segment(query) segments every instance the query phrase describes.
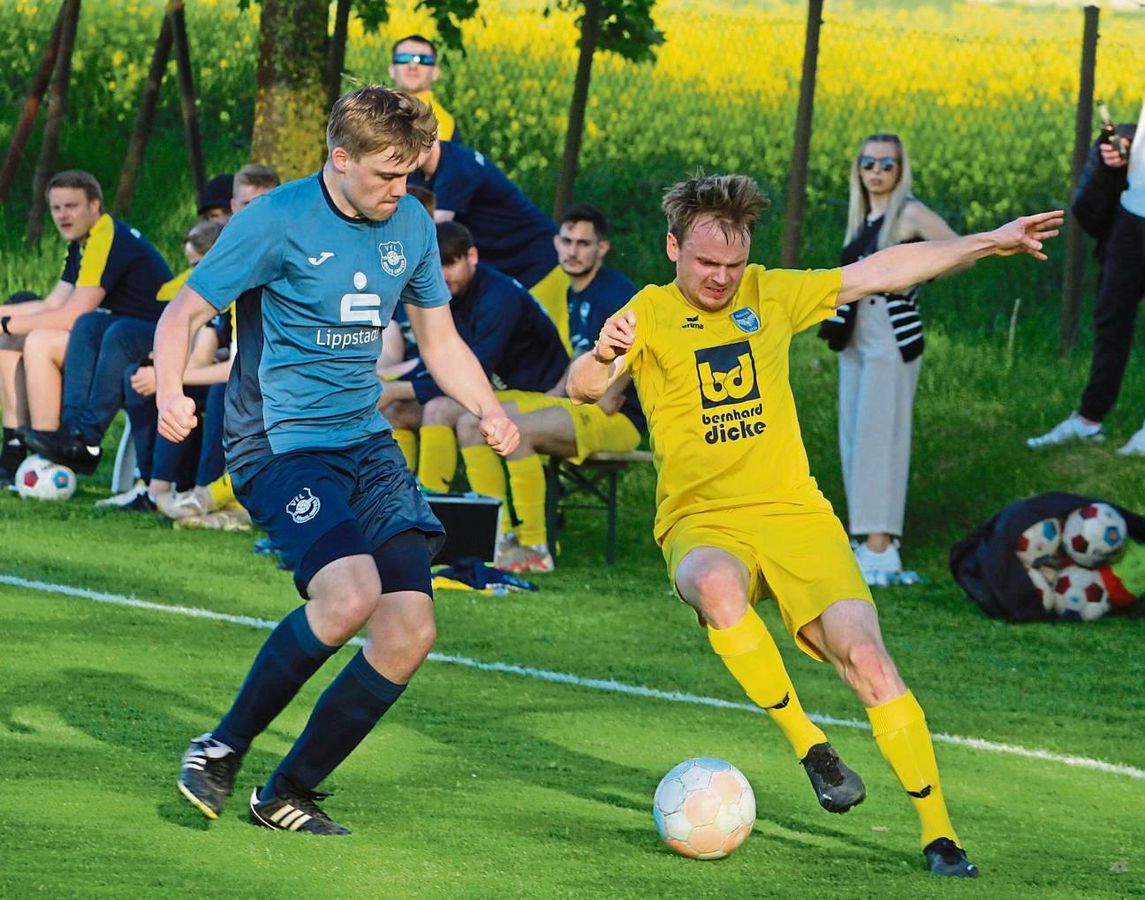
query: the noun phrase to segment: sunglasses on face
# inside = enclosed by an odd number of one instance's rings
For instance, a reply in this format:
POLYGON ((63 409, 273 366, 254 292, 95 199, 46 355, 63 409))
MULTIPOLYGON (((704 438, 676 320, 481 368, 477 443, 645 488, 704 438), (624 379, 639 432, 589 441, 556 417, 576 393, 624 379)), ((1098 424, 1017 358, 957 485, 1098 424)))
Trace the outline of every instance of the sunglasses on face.
POLYGON ((884 172, 888 172, 894 169, 898 164, 898 160, 894 157, 875 157, 867 155, 860 155, 859 160, 859 165, 862 170, 867 171, 872 171, 877 167, 884 172))
POLYGON ((414 63, 418 63, 427 66, 433 66, 435 63, 435 58, 432 54, 418 53, 395 53, 393 59, 393 63, 399 65, 414 63))

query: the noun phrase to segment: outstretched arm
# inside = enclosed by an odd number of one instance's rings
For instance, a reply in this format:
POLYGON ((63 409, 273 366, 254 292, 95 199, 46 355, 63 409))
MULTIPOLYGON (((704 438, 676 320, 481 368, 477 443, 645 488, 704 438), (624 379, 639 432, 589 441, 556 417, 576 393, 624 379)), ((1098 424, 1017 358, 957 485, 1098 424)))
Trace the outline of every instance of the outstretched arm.
POLYGON ((1041 261, 1047 258, 1042 251, 1044 241, 1058 235, 1060 226, 1064 220, 1062 210, 1057 210, 1018 218, 997 229, 950 240, 930 241, 890 247, 842 268, 842 284, 836 305, 844 305, 866 295, 901 291, 988 256, 1007 256, 1026 253, 1041 261))
POLYGON ((632 347, 636 334, 636 317, 634 312, 626 310, 609 317, 602 328, 598 341, 592 352, 586 353, 574 360, 569 369, 566 388, 569 399, 575 404, 592 403, 600 399, 611 385, 626 372, 625 355, 632 347))

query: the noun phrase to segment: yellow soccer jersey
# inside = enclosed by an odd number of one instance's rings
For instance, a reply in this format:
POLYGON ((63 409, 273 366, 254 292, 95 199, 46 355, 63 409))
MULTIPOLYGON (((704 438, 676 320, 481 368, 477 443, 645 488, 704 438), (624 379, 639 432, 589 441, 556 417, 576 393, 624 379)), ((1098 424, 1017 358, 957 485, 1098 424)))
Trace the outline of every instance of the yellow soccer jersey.
POLYGON ((694 513, 768 503, 827 504, 811 477, 789 381, 789 346, 793 335, 833 315, 842 275, 839 269, 815 271, 773 270, 750 264, 735 296, 725 309, 712 313, 691 306, 675 285, 645 287, 624 307, 636 314, 636 339, 625 360, 648 420, 650 439, 658 476, 655 535, 658 542, 681 517, 694 513))

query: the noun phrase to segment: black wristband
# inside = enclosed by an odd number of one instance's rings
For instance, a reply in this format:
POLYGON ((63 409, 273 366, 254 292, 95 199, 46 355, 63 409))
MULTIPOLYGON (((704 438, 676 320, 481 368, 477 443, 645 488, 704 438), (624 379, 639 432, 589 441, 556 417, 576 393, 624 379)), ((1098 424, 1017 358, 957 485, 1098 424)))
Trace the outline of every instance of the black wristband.
POLYGON ((4 335, 10 335, 9 327, 9 323, 12 317, 13 316, 8 315, 0 317, 0 330, 2 330, 4 335))

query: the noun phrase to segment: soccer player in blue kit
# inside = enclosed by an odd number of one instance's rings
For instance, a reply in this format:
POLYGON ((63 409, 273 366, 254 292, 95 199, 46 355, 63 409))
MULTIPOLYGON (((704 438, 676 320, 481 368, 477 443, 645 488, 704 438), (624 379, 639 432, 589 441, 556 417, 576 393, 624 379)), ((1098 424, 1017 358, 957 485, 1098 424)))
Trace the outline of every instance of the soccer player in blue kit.
POLYGON ((331 655, 363 627, 367 641, 321 695, 303 731, 276 770, 249 797, 251 819, 268 828, 334 836, 350 833, 319 808, 317 786, 352 752, 399 696, 430 650, 435 634, 429 566, 444 533, 415 484, 376 404, 381 387, 375 374, 381 334, 400 299, 405 305, 424 362, 441 388, 480 419, 488 444, 503 455, 516 447, 519 432, 498 404, 483 370, 454 329, 432 221, 418 201, 406 195, 406 178, 435 138, 437 126, 430 108, 399 92, 371 85, 348 93, 334 104, 327 127, 328 160, 319 174, 281 186, 236 218, 163 314, 156 335, 155 361, 160 434, 182 440, 195 424, 194 402, 183 394, 182 377, 191 334, 236 297, 238 350, 227 392, 225 446, 236 495, 280 550, 306 603, 285 617, 262 646, 231 708, 211 731, 193 740, 183 758, 178 789, 208 818, 218 818, 248 747, 331 655))

